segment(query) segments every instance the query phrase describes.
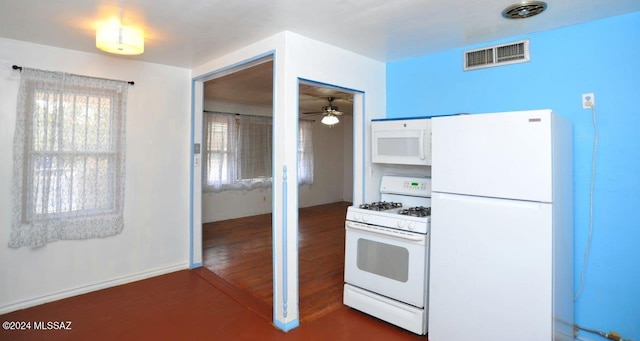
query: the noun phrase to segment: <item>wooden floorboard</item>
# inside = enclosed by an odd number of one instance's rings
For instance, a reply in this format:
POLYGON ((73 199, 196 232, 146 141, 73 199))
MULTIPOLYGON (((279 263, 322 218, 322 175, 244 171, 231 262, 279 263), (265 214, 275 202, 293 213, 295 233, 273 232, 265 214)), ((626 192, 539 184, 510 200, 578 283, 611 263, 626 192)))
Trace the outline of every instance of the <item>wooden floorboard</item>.
MULTIPOLYGON (((344 276, 344 242, 345 234, 344 225, 346 210, 350 203, 340 202, 299 209, 299 232, 298 236, 299 256, 299 306, 301 323, 307 323, 342 307, 342 295, 344 276)), ((273 304, 272 247, 271 213, 248 217, 203 224, 203 265, 229 283, 270 306, 273 304)))

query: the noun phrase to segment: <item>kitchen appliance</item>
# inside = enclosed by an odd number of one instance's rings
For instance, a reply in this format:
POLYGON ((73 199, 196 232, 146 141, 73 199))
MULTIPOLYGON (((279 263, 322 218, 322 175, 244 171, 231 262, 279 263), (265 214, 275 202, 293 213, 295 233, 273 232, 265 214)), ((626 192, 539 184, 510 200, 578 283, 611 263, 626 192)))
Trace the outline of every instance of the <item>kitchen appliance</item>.
POLYGON ((375 119, 371 121, 372 135, 372 162, 377 163, 408 165, 431 165, 431 119, 427 118, 414 118, 410 119, 375 119))
POLYGON ((390 176, 382 176, 380 188, 380 202, 348 207, 346 219, 345 268, 344 304, 418 334, 425 334, 427 330, 427 310, 428 296, 427 292, 429 243, 431 182, 429 178, 390 176))
POLYGON ((429 298, 429 341, 464 340, 573 340, 573 283, 572 142, 571 124, 550 110, 529 111, 442 117, 433 119, 433 182, 429 298))

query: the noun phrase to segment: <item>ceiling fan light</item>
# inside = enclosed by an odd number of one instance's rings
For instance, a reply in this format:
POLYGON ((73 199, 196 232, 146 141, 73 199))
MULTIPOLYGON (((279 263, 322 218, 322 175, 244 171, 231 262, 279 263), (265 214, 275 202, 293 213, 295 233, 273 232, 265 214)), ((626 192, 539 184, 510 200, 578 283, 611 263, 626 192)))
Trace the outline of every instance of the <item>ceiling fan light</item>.
POLYGON ((117 23, 110 23, 99 28, 96 33, 96 47, 106 52, 124 55, 138 55, 144 53, 144 35, 143 30, 127 26, 122 26, 117 23))
POLYGON ((322 118, 321 123, 323 124, 331 126, 336 124, 340 121, 339 120, 336 116, 332 115, 326 115, 322 118))

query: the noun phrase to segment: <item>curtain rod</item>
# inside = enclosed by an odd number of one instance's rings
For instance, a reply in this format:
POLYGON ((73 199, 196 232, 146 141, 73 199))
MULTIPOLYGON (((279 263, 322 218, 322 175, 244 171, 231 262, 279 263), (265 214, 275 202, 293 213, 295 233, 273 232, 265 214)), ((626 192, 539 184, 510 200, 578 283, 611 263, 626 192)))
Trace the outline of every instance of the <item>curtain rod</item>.
MULTIPOLYGON (((17 70, 22 71, 23 67, 17 65, 13 65, 12 68, 13 70, 17 70)), ((96 77, 84 76, 82 77, 87 77, 91 78, 100 79, 111 80, 109 79, 102 78, 96 77)), ((136 83, 133 81, 127 81, 128 84, 133 85, 136 83)))
POLYGON ((272 118, 272 116, 253 115, 249 114, 232 113, 228 112, 215 111, 207 110, 203 110, 204 113, 214 113, 231 115, 242 116, 254 117, 267 118, 272 118))
MULTIPOLYGON (((217 111, 203 110, 204 113, 213 113, 226 114, 239 116, 258 117, 264 118, 267 117, 272 118, 272 116, 250 115, 252 114, 231 113, 217 111)), ((300 120, 306 120, 314 122, 316 121, 312 119, 303 118, 300 118, 300 120)))

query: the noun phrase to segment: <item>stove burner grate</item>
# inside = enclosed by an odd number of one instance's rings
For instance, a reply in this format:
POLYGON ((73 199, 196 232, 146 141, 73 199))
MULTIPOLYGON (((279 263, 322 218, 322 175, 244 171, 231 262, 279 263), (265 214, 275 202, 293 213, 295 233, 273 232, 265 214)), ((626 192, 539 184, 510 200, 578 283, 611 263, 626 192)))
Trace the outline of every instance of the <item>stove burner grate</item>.
POLYGON ((405 209, 400 210, 398 213, 401 215, 411 216, 416 217, 426 217, 431 215, 431 207, 428 207, 421 206, 417 207, 413 207, 405 209))
POLYGON ((388 209, 400 208, 402 207, 402 203, 398 202, 394 202, 378 201, 380 202, 375 202, 367 204, 363 204, 359 205, 359 208, 364 209, 377 211, 390 210, 388 209))

